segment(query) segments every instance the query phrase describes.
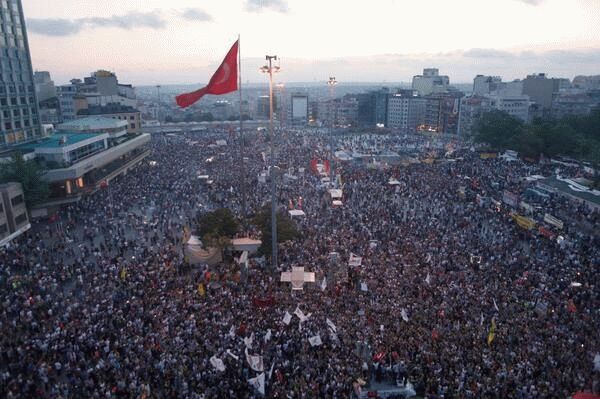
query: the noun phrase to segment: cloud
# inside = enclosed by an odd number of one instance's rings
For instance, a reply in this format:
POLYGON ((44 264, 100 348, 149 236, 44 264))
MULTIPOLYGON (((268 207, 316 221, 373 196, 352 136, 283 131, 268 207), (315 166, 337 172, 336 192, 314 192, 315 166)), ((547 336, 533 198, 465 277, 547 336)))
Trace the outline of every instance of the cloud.
POLYGON ((527 4, 528 5, 536 6, 541 4, 545 1, 543 0, 516 0, 516 1, 527 4))
POLYGON ((505 51, 493 49, 474 48, 463 52, 463 56, 471 58, 503 58, 512 56, 512 53, 505 51))
POLYGON ((211 15, 204 11, 198 8, 190 8, 183 10, 180 14, 181 17, 188 20, 195 21, 212 21, 213 19, 211 15))
POLYGON ((82 25, 74 21, 66 19, 43 19, 29 18, 27 21, 27 28, 29 32, 49 36, 67 36, 77 34, 82 29, 82 25))
MULTIPOLYGON (((167 20, 163 17, 164 13, 157 10, 150 12, 131 12, 121 15, 114 15, 107 17, 92 17, 72 19, 52 18, 47 19, 41 18, 29 18, 27 21, 28 30, 32 33, 47 36, 62 37, 75 35, 80 32, 88 29, 115 28, 130 30, 140 28, 146 28, 158 30, 167 27, 167 20)), ((196 21, 212 21, 212 16, 198 8, 190 8, 180 11, 175 11, 176 17, 196 21)))
POLYGON ((284 0, 246 0, 246 10, 252 12, 260 12, 267 9, 270 9, 277 12, 284 13, 289 12, 289 8, 287 2, 284 0))

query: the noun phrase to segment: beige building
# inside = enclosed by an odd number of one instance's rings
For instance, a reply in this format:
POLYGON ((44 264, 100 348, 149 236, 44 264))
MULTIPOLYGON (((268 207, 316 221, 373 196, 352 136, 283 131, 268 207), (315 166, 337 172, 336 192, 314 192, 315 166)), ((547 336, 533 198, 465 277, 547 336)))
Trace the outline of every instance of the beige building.
POLYGON ((6 244, 10 241, 29 229, 30 225, 25 202, 24 194, 20 183, 7 183, 0 185, 0 247, 6 244))

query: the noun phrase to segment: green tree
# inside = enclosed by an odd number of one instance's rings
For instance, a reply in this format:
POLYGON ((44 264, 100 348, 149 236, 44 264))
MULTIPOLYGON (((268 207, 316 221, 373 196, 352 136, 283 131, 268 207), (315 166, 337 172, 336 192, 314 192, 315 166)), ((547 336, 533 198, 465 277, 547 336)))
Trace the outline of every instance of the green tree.
POLYGON ((515 149, 516 142, 518 137, 523 131, 523 122, 503 111, 494 110, 489 112, 484 113, 475 125, 474 141, 480 143, 487 143, 495 150, 515 149))
POLYGON ((212 212, 206 213, 198 217, 197 232, 200 237, 212 237, 213 239, 221 237, 232 237, 238 230, 239 224, 235 217, 229 209, 225 208, 221 208, 212 212))
POLYGON ((11 161, 0 166, 0 183, 14 182, 18 182, 22 184, 27 208, 30 209, 34 206, 43 202, 48 198, 49 192, 49 188, 48 183, 41 178, 45 172, 35 160, 25 160, 23 156, 20 152, 16 152, 13 156, 11 161))
MULTIPOLYGON (((270 256, 271 252, 271 242, 272 238, 271 225, 271 205, 266 205, 254 219, 254 224, 260 228, 262 234, 261 238, 262 242, 261 246, 257 252, 261 255, 265 255, 270 256)), ((279 212, 277 215, 277 242, 280 243, 296 239, 300 236, 295 223, 285 212, 279 212)))

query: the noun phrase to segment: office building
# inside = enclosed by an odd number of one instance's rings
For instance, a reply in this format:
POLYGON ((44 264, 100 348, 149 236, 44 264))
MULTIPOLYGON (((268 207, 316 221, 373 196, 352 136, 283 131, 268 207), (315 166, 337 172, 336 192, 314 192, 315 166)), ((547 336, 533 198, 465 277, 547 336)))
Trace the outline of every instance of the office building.
POLYGON ((89 116, 100 116, 128 122, 127 128, 127 132, 133 134, 141 133, 141 112, 135 108, 121 105, 122 104, 110 104, 103 106, 90 105, 87 108, 81 109, 77 112, 77 118, 86 118, 89 116))
POLYGON ((420 129, 424 131, 451 134, 457 134, 459 113, 460 100, 463 96, 463 92, 453 92, 449 93, 433 94, 425 97, 426 105, 424 117, 424 122, 420 129))
POLYGON ((30 225, 23 191, 20 183, 8 183, 0 185, 0 247, 5 245, 10 241, 29 229, 30 225))
POLYGON ((387 117, 387 108, 389 93, 389 89, 385 88, 380 89, 359 94, 356 97, 358 101, 358 122, 361 126, 370 127, 386 125, 387 117))
POLYGON ((530 100, 540 105, 544 110, 550 110, 555 95, 559 92, 561 85, 564 85, 564 79, 547 78, 545 74, 541 73, 539 74, 528 75, 523 81, 523 94, 529 96, 530 100))
POLYGON ((54 98, 57 96, 56 88, 50 76, 50 73, 46 71, 36 71, 34 74, 34 80, 37 97, 38 102, 41 103, 49 99, 54 98))
POLYGON ((388 100, 388 104, 387 121, 386 126, 402 133, 412 133, 417 131, 419 127, 424 124, 427 100, 419 96, 417 90, 400 90, 395 94, 391 95, 388 100))
POLYGON ((0 61, 1 65, 0 78, 0 147, 13 145, 31 140, 40 137, 41 133, 40 127, 38 102, 36 97, 32 66, 21 0, 1 1, 0 6, 2 10, 0 14, 0 61))
POLYGON ((308 124, 309 118, 309 102, 308 95, 296 93, 291 95, 291 121, 292 125, 304 125, 308 124))
POLYGON ((439 70, 436 68, 427 68, 423 70, 423 74, 414 76, 412 82, 412 89, 418 92, 419 96, 425 96, 434 93, 443 93, 447 91, 449 86, 449 77, 445 76, 439 75, 439 70))
POLYGON ((150 140, 150 134, 128 134, 128 121, 101 117, 91 117, 70 121, 57 127, 54 135, 29 143, 14 147, 29 159, 34 158, 46 171, 43 177, 50 184, 50 195, 49 204, 55 205, 63 203, 78 201, 82 195, 98 188, 104 181, 108 181, 134 167, 150 153, 146 145, 150 140))
POLYGON ((491 102, 488 97, 480 96, 472 96, 468 97, 461 98, 458 125, 458 135, 465 137, 471 137, 474 133, 473 129, 477 121, 481 116, 483 114, 491 110, 491 102))
POLYGON ((528 122, 530 120, 529 113, 531 103, 528 96, 524 95, 506 95, 499 93, 488 95, 490 108, 503 111, 519 119, 524 122, 528 122))

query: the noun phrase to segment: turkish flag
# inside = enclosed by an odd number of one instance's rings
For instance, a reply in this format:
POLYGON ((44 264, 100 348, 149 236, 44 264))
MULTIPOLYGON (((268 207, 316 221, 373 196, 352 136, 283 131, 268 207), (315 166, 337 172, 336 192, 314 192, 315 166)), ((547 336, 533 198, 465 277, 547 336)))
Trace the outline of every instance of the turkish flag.
POLYGON ((195 103, 206 94, 220 95, 232 92, 238 90, 238 73, 237 62, 239 41, 236 41, 227 54, 220 66, 209 81, 208 85, 200 89, 190 93, 185 93, 176 97, 176 101, 179 106, 183 108, 187 107, 195 103))

